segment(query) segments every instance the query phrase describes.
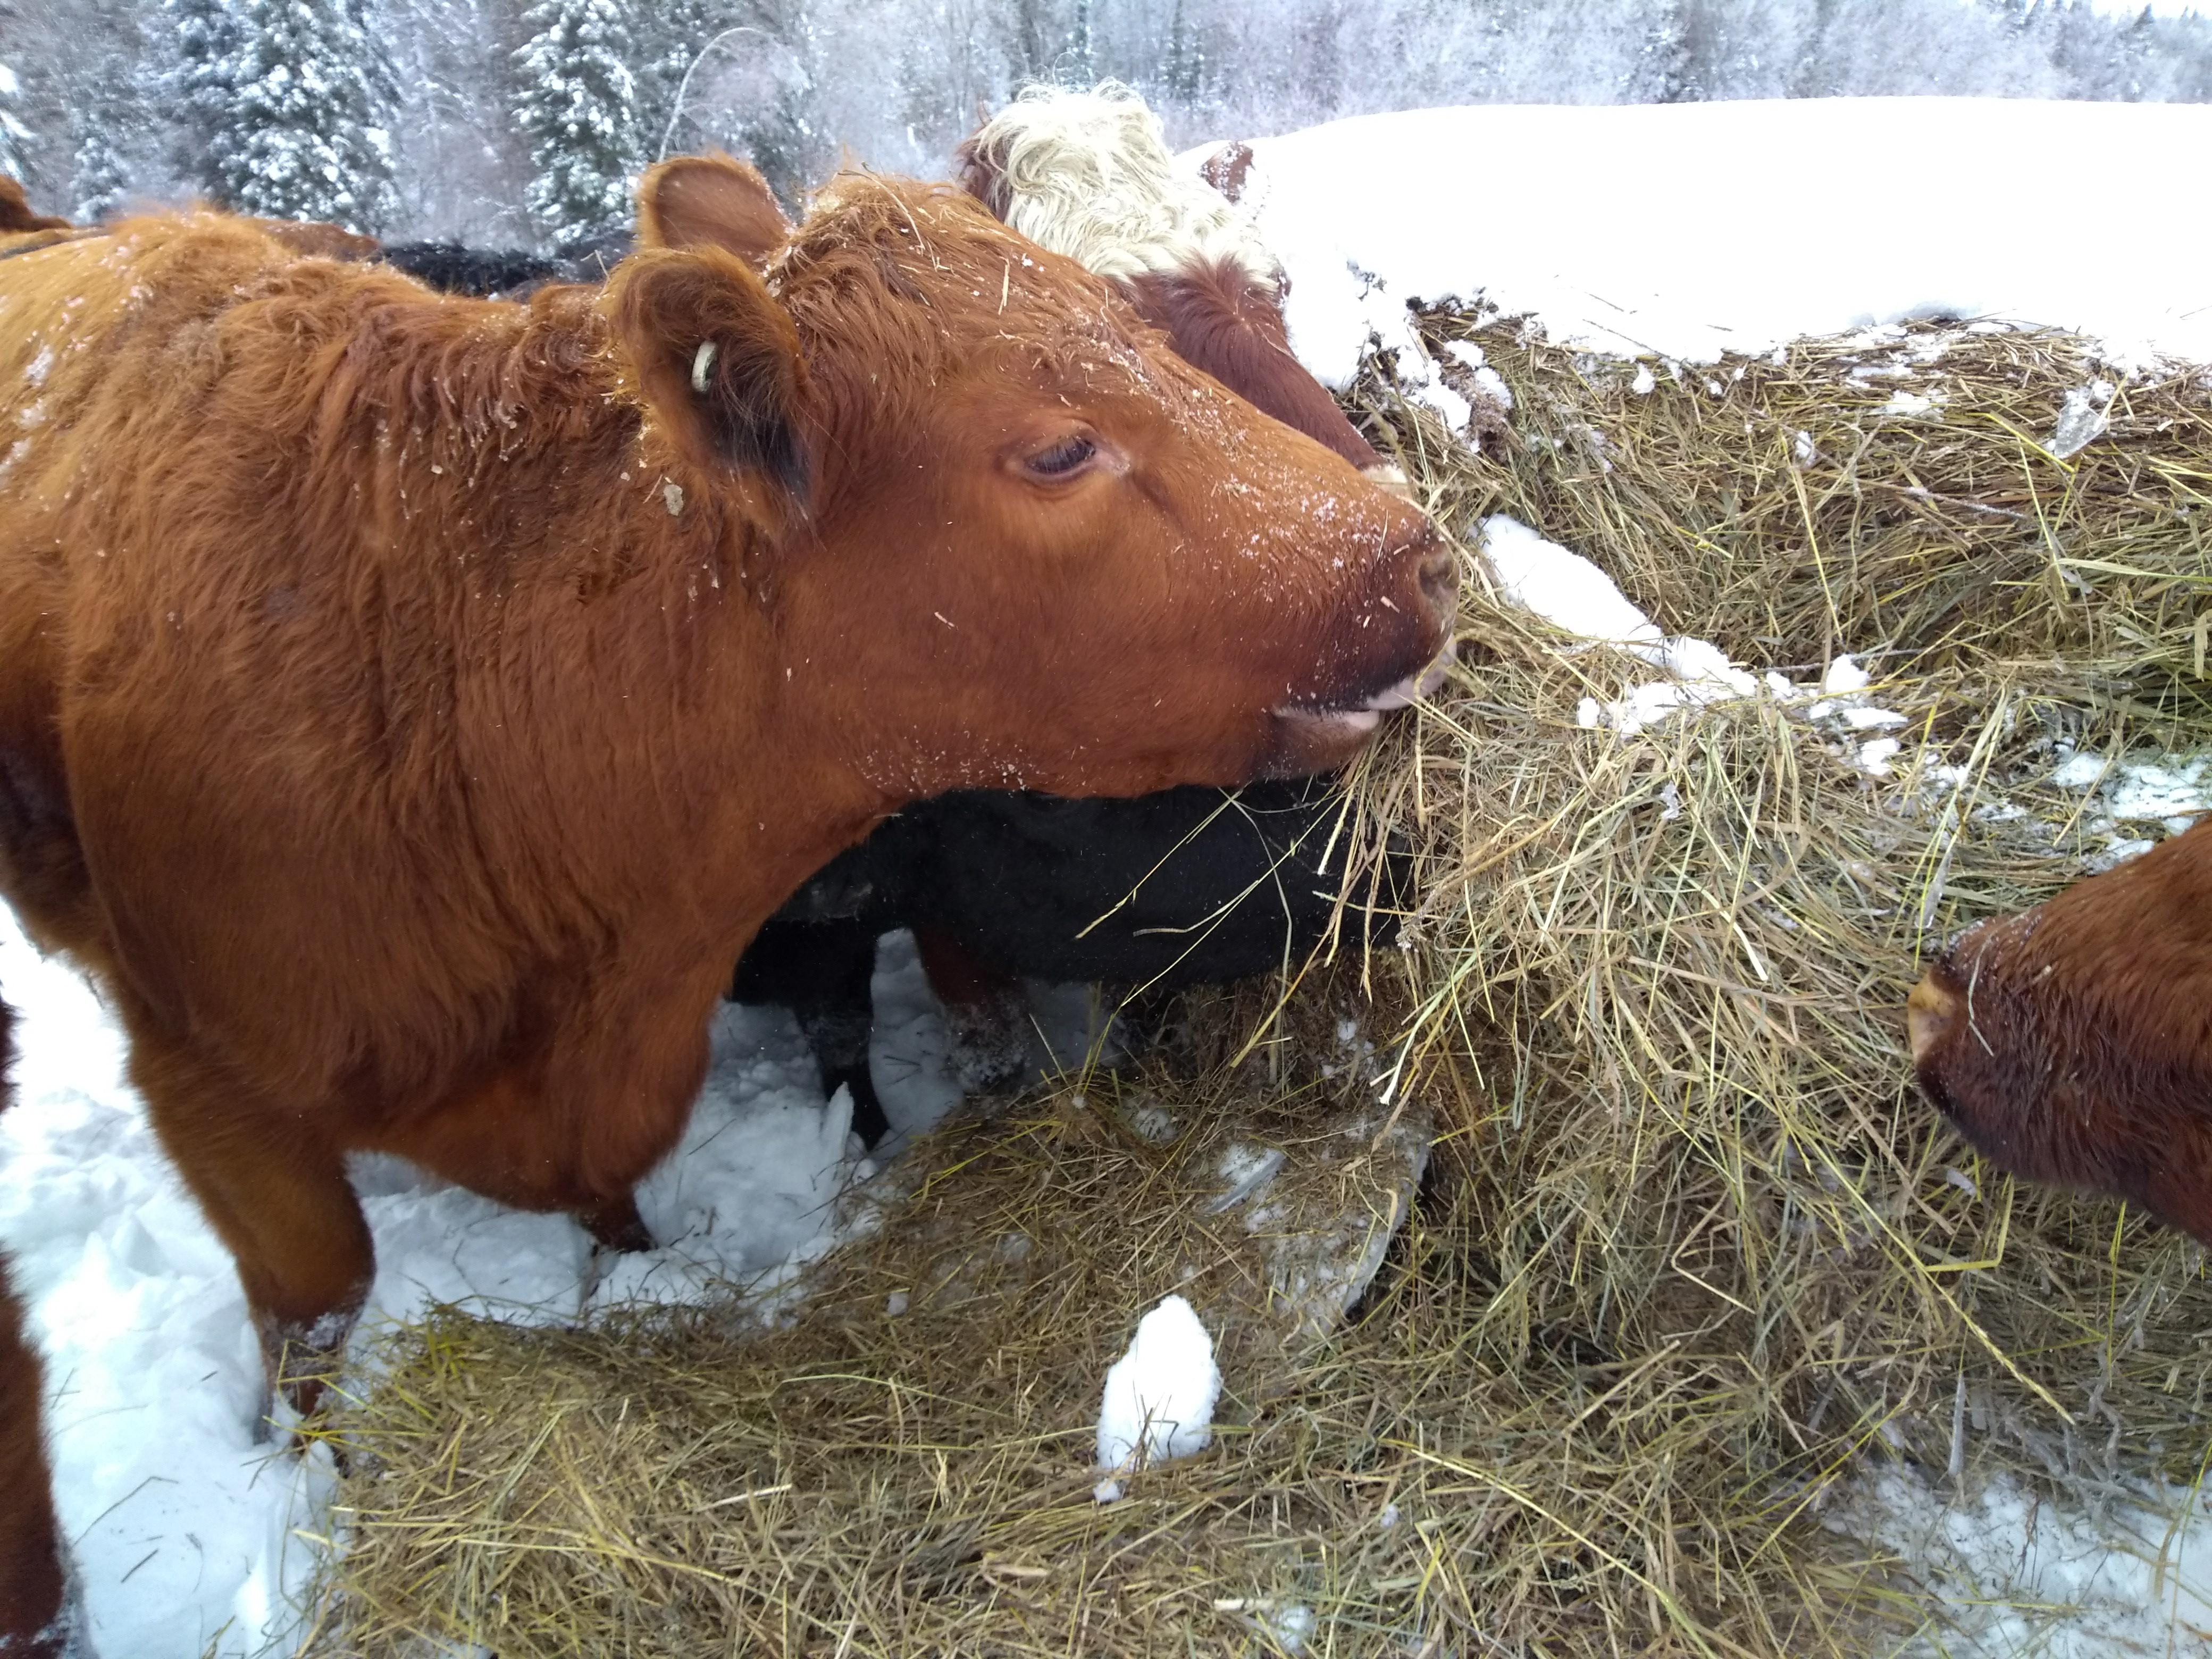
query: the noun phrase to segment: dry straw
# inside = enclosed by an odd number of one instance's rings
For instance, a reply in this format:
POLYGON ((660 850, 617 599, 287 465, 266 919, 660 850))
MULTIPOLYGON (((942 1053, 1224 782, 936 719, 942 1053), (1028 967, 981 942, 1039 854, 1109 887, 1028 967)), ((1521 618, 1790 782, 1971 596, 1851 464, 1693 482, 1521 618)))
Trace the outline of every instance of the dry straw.
POLYGON ((1907 1085, 1899 1006, 1929 944, 1969 919, 2045 897, 2105 842, 2050 775, 2054 746, 2212 748, 2205 679, 2212 396, 2191 375, 2113 376, 2068 337, 1934 325, 1680 373, 1579 358, 1496 320, 1438 313, 1433 333, 1479 340, 1517 400, 1510 433, 1473 454, 1379 388, 1368 407, 1455 534, 1504 510, 1597 562, 1662 623, 1805 680, 1856 650, 1907 726, 1893 776, 1869 778, 1828 729, 1765 697, 1723 704, 1626 739, 1575 725, 1575 703, 1651 671, 1607 651, 1580 651, 1493 602, 1470 562, 1463 670, 1362 769, 1352 843, 1411 842, 1419 868, 1404 919, 1280 986, 1188 998, 1179 1044, 1134 1080, 1080 1079, 939 1138, 878 1230, 817 1265, 811 1301, 773 1331, 726 1309, 640 1316, 584 1332, 532 1332, 448 1316, 404 1336, 339 1429, 353 1452, 319 1650, 396 1656, 472 1640, 501 1656, 1273 1653, 1462 1655, 1862 1655, 1942 1639, 1898 1567, 1820 1526, 1832 1487, 1871 1459, 1911 1457, 1939 1480, 2009 1468, 2095 1503, 2131 1470, 2198 1475, 2212 1314, 2198 1250, 2112 1204, 2014 1188, 1941 1128, 1907 1085), (1254 1288, 1248 1251, 1201 1213, 1226 1131, 1298 1146, 1388 1087, 1443 1132, 1422 1200, 1366 1301, 1332 1338, 1287 1343, 1261 1318, 1227 1318, 1224 1425, 1207 1454, 1136 1477, 1123 1503, 1095 1505, 1087 1462, 1100 1379, 1144 1307, 1189 1281, 1201 1306, 1254 1288), (2063 459, 2051 446, 2069 392, 2112 379, 2106 433, 2063 459), (1116 1093, 1140 1088, 1187 1126, 1165 1146, 1135 1134, 1116 1093), (1346 1068, 1334 1038, 1348 1012, 1379 1042, 1375 1064, 1346 1068))

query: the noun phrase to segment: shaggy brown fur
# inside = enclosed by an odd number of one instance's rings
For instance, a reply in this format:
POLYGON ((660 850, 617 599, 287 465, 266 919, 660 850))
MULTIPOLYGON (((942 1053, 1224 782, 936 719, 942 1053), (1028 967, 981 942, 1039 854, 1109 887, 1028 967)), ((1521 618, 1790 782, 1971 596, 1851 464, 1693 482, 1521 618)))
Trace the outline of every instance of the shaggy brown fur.
POLYGON ((381 251, 381 244, 375 238, 351 232, 336 225, 325 222, 260 218, 248 222, 279 243, 301 255, 356 262, 375 258, 381 251))
POLYGON ((1200 262, 1175 275, 1140 275, 1127 284, 1130 297, 1146 319, 1164 331, 1179 355, 1264 411, 1319 441, 1363 471, 1382 465, 1380 454, 1352 426, 1328 392, 1291 352, 1278 289, 1255 283, 1227 262, 1200 262))
POLYGON ((0 235, 44 230, 70 228, 70 222, 64 218, 34 214, 29 208, 26 192, 21 184, 11 177, 0 173, 0 235))
POLYGON ((1200 173, 1206 182, 1232 203, 1240 203, 1255 154, 1249 143, 1234 140, 1218 148, 1200 164, 1200 173))
POLYGON ((1919 1081, 1929 1097, 1991 1162, 2022 1178, 2123 1196, 2212 1245, 2212 823, 2203 823, 2125 866, 2078 883, 2035 910, 1974 927, 1954 943, 1911 995, 1909 1032, 1919 1081))
MULTIPOLYGON (((88 1659, 88 1650, 71 1638, 80 1616, 72 1596, 51 1494, 51 1477, 42 1431, 43 1378, 40 1364, 24 1329, 22 1310, 9 1281, 6 1258, 0 1255, 0 1655, 27 1659, 88 1659)), ((11 1104, 12 1013, 0 1002, 0 1112, 11 1104)))
POLYGON ((1091 275, 1016 238, 957 192, 855 176, 838 183, 761 277, 671 204, 710 193, 713 162, 656 168, 641 186, 669 242, 622 263, 604 290, 548 289, 524 306, 440 298, 389 270, 297 258, 255 228, 216 214, 145 219, 0 265, 0 884, 43 947, 72 949, 112 995, 155 1129, 237 1262, 273 1376, 304 1409, 367 1291, 371 1247, 343 1156, 383 1149, 512 1205, 576 1212, 610 1243, 641 1238, 630 1188, 675 1142, 705 1066, 707 1024, 732 960, 800 880, 905 801, 979 784, 1119 794, 1335 764, 1364 741, 1359 707, 1431 659, 1450 616, 1451 557, 1422 516, 1183 366, 1091 275))

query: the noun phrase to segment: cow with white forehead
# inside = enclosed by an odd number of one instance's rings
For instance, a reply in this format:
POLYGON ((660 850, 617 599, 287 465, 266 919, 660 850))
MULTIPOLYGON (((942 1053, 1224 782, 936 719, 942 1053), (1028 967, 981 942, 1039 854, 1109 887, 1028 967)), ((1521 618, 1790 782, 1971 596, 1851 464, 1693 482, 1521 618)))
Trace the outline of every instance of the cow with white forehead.
POLYGON ((1289 281, 1249 214, 1204 179, 1179 167, 1168 149, 1158 118, 1133 90, 1110 81, 1087 93, 1034 86, 967 138, 956 151, 959 182, 1004 222, 1051 251, 1070 257, 1113 283, 1149 322, 1165 331, 1178 355, 1269 415, 1346 459, 1376 483, 1405 495, 1406 478, 1350 422, 1330 394, 1291 351, 1282 307, 1289 281))

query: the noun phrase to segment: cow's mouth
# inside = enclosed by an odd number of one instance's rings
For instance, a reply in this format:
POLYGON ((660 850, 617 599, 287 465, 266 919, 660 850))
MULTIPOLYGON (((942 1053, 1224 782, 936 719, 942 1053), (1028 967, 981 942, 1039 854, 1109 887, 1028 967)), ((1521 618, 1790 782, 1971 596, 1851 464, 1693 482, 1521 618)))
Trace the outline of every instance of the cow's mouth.
POLYGON ((1440 688, 1448 672, 1451 654, 1449 649, 1422 671, 1358 701, 1318 704, 1287 703, 1272 711, 1281 727, 1281 776, 1330 769, 1348 760, 1374 735, 1385 713, 1409 706, 1440 688))
POLYGON ((1273 712, 1280 718, 1306 726, 1315 730, 1333 729, 1350 733, 1369 733, 1376 727, 1383 713, 1409 706, 1440 688, 1448 674, 1451 655, 1448 649, 1423 670, 1359 701, 1317 705, 1285 704, 1273 712))

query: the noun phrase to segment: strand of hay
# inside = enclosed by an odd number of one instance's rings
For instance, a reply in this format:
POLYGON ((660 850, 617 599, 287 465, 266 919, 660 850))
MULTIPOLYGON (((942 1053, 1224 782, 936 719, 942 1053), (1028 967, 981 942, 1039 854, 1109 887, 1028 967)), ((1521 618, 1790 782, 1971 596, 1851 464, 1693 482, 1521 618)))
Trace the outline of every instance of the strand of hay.
POLYGON ((2048 786, 2051 743, 2212 748, 2203 681, 2212 396, 2187 376, 2119 385, 2103 436, 2063 459, 2044 441, 2096 365, 2064 337, 1922 327, 1900 342, 1826 343, 1680 375, 1578 358, 1491 319, 1437 314, 1431 330, 1478 340, 1516 398, 1512 434, 1473 455, 1375 384, 1369 412, 1455 533, 1505 510, 1601 564, 1662 625, 1809 679, 1838 651, 1866 653, 1882 704, 1908 717, 1895 776, 1869 778, 1820 727, 1767 698, 1727 702, 1623 739, 1575 725, 1575 704, 1652 672, 1607 649, 1577 649, 1467 582, 1467 658, 1450 690, 1362 767, 1353 849, 1410 843, 1419 874, 1404 919, 1291 980, 1186 998, 1178 1052, 1120 1085, 1088 1078, 939 1136, 876 1231, 825 1260, 794 1320, 763 1335, 736 1309, 644 1315, 586 1332, 531 1332, 446 1316, 405 1337, 339 1430, 354 1453, 319 1652, 396 1656, 477 1641, 501 1655, 799 1654, 1862 1655, 1919 1641, 1925 1604, 1894 1566, 1820 1526, 1828 1492, 1864 1458, 1912 1455, 1936 1471, 2009 1468, 2095 1498, 2132 1468, 2194 1475, 2212 1364, 2201 1252, 2109 1204, 2016 1189, 1972 1159, 1908 1087, 1899 1008, 1928 945, 1967 920, 2046 896, 2095 848, 2075 795, 2048 786), (1239 1256, 1192 1249, 1228 1115, 1261 1097, 1281 1140, 1377 1095, 1445 1126, 1423 1200, 1356 1316, 1317 1345, 1246 1330, 1224 1344, 1228 1393, 1209 1452, 1135 1477, 1123 1503, 1094 1504, 1089 1445, 1103 1375, 1140 1313, 1193 1266, 1217 1290, 1239 1256), (1191 1127, 1165 1146, 1131 1132, 1136 1104, 1166 1103, 1191 1127), (1335 1032, 1353 1014, 1378 1045, 1349 1066, 1335 1032))

